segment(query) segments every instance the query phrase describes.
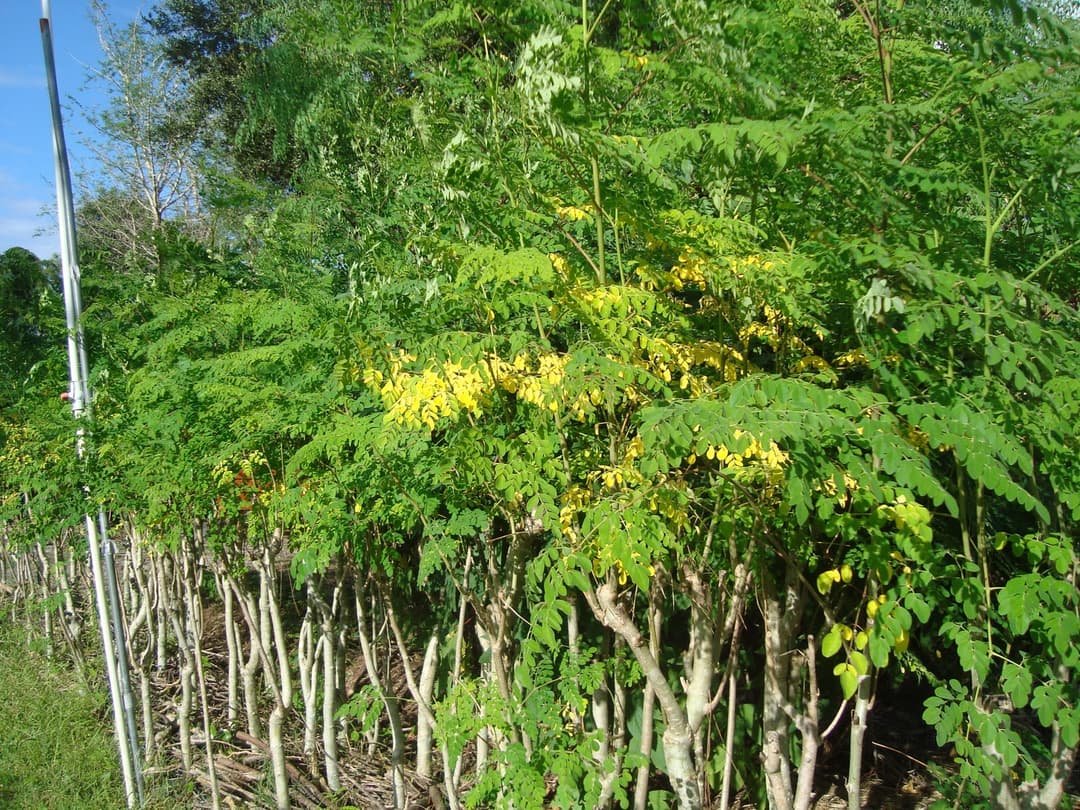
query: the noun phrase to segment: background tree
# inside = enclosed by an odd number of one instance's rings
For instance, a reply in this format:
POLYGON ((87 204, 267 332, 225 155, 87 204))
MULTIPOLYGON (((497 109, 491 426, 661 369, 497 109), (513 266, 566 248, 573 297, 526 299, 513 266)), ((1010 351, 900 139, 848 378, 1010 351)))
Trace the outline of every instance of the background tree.
POLYGON ((146 21, 160 40, 162 56, 185 76, 186 89, 182 131, 228 163, 230 169, 242 178, 286 185, 295 166, 289 156, 276 153, 273 147, 277 136, 273 131, 251 126, 248 116, 252 103, 257 103, 254 86, 248 83, 252 60, 275 36, 276 31, 264 15, 273 5, 261 0, 166 0, 146 14, 146 21))
POLYGON ((111 264, 156 272, 158 264, 156 237, 169 221, 209 239, 205 213, 200 202, 201 159, 195 142, 181 120, 181 103, 185 97, 178 69, 171 67, 138 21, 120 30, 110 20, 103 2, 92 4, 92 12, 104 58, 89 76, 89 82, 103 87, 108 103, 102 110, 88 112, 87 119, 96 132, 88 141, 96 164, 84 194, 90 200, 80 206, 80 225, 85 246, 108 251, 111 264))
POLYGON ((58 272, 54 262, 40 260, 31 251, 13 246, 0 255, 0 311, 4 330, 0 339, 0 377, 3 381, 3 393, 0 397, 0 408, 5 408, 16 401, 27 382, 26 377, 34 364, 40 361, 49 348, 49 338, 56 336, 49 327, 54 327, 55 305, 57 300, 58 272))

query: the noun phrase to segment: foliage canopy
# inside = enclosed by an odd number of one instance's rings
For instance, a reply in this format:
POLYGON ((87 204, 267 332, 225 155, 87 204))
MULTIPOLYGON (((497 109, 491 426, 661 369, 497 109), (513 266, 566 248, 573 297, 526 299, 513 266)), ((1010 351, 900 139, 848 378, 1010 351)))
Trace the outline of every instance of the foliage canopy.
MULTIPOLYGON (((152 548, 176 548, 195 523, 209 526, 208 552, 235 561, 284 541, 296 586, 340 576, 407 616, 406 636, 439 646, 432 719, 454 806, 703 806, 710 794, 734 790, 778 810, 808 807, 827 716, 851 705, 851 788, 858 795, 861 732, 874 691, 917 675, 927 691, 924 719, 957 755, 941 790, 963 806, 1058 807, 1080 734, 1075 672, 1080 618, 1076 578, 1080 482, 1077 436, 1080 334, 1077 310, 1080 108, 1076 21, 1037 4, 941 2, 529 3, 167 2, 149 15, 163 53, 187 74, 186 100, 212 151, 207 235, 157 233, 159 272, 129 275, 95 251, 88 322, 98 363, 95 493, 152 548), (454 767, 481 740, 486 756, 469 785, 454 781, 454 767), (755 746, 732 750, 733 728, 755 746)), ((32 518, 25 510, 79 471, 15 463, 34 445, 64 452, 56 414, 27 392, 4 413, 2 517, 13 530, 32 518)), ((4 254, 4 283, 29 293, 38 265, 4 254)), ((373 680, 339 715, 369 718, 386 696, 373 680)), ((40 337, 12 319, 10 346, 40 337)), ((3 392, 19 372, 5 360, 3 392)))

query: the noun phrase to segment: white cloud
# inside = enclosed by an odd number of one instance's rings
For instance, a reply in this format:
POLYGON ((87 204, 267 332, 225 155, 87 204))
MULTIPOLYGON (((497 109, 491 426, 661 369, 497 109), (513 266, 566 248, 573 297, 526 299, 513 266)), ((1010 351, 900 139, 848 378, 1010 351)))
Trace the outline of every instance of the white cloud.
POLYGON ((12 247, 25 247, 43 259, 59 252, 59 240, 55 223, 45 216, 36 215, 41 206, 41 201, 19 200, 21 201, 3 201, 0 205, 0 252, 12 247), (32 210, 32 214, 25 212, 32 210))
POLYGON ((0 87, 11 88, 15 88, 38 89, 46 87, 46 82, 44 76, 34 73, 29 73, 23 70, 12 70, 11 68, 0 66, 0 87))
POLYGON ((0 140, 0 152, 23 156, 32 156, 36 154, 35 150, 27 146, 18 144, 4 140, 0 140))
POLYGON ((13 216, 24 219, 41 218, 47 207, 47 203, 40 199, 34 198, 15 198, 0 200, 0 216, 13 216))
POLYGON ((25 184, 19 180, 5 166, 0 166, 0 194, 9 198, 19 193, 21 189, 25 189, 25 184))
POLYGON ((56 235, 55 214, 50 215, 45 212, 56 203, 49 193, 50 189, 46 183, 30 184, 13 177, 8 169, 0 168, 0 251, 15 246, 27 247, 37 253, 47 256, 58 250, 59 241, 56 235))

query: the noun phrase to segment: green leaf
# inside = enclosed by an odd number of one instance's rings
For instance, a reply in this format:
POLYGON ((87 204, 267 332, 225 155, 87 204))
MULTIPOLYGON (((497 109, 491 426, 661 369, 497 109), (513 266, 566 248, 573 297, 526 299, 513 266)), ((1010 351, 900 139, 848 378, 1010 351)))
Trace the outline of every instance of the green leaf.
POLYGON ((838 675, 843 695, 845 699, 850 699, 856 692, 858 688, 859 677, 857 672, 854 667, 849 664, 845 663, 837 667, 838 671, 834 670, 834 674, 838 675))
POLYGON ((832 629, 822 639, 821 645, 822 653, 826 658, 830 658, 836 654, 841 648, 842 644, 842 635, 839 629, 839 625, 834 625, 832 629))
POLYGON ((1009 580, 998 594, 999 608, 1008 621, 1010 629, 1016 635, 1026 633, 1033 619, 1042 615, 1042 597, 1039 586, 1040 575, 1035 574, 1016 576, 1009 580))
POLYGON ((1027 706, 1030 699, 1033 681, 1031 672, 1025 667, 1011 661, 1007 661, 1003 664, 1001 676, 1001 683, 1005 693, 1009 696, 1016 708, 1021 709, 1027 706))
POLYGON ((930 620, 931 610, 929 603, 920 594, 913 590, 906 592, 903 599, 905 607, 913 613, 920 623, 924 624, 930 620))
POLYGON ((876 632, 871 632, 869 638, 868 649, 872 663, 879 669, 883 669, 887 667, 893 647, 893 642, 876 632))
POLYGON ((1061 684, 1054 682, 1037 685, 1034 690, 1033 697, 1030 704, 1037 714, 1040 723, 1046 728, 1050 727, 1064 705, 1061 684))

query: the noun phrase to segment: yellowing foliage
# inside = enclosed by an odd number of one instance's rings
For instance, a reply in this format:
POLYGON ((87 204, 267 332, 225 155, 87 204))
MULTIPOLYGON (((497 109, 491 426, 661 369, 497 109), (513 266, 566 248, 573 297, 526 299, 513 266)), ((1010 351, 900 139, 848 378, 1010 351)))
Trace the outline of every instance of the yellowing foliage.
MULTIPOLYGON (((416 358, 401 354, 390 359, 388 374, 369 366, 363 373, 364 382, 379 393, 387 410, 385 420, 405 427, 433 429, 440 420, 457 418, 464 413, 481 416, 493 393, 498 389, 517 396, 519 400, 554 413, 566 406, 565 369, 570 357, 564 353, 542 352, 534 357, 520 352, 510 362, 490 353, 479 364, 467 365, 452 361, 429 365, 417 372, 404 367, 416 358)), ((577 396, 570 405, 573 415, 584 415, 584 403, 596 404, 602 398, 598 389, 577 396)))
POLYGON ((558 253, 549 253, 548 257, 554 269, 565 277, 570 273, 570 268, 569 264, 564 256, 558 253))
MULTIPOLYGON (((743 450, 734 450, 723 444, 709 444, 705 452, 705 459, 719 463, 719 467, 741 474, 749 474, 764 473, 766 483, 770 486, 777 486, 783 481, 785 469, 791 458, 774 441, 770 441, 768 447, 764 447, 756 438, 742 430, 736 430, 733 435, 737 441, 746 436, 750 437, 749 443, 743 450)), ((698 460, 697 454, 691 454, 687 459, 687 464, 695 464, 698 460)))
POLYGON ((560 218, 570 221, 592 220, 592 213, 574 205, 564 206, 556 206, 556 212, 560 218))
POLYGON ((844 471, 843 476, 844 489, 840 491, 834 479, 830 478, 825 479, 821 485, 821 490, 831 497, 835 497, 839 506, 846 506, 850 500, 851 494, 859 489, 859 485, 856 479, 844 471))

